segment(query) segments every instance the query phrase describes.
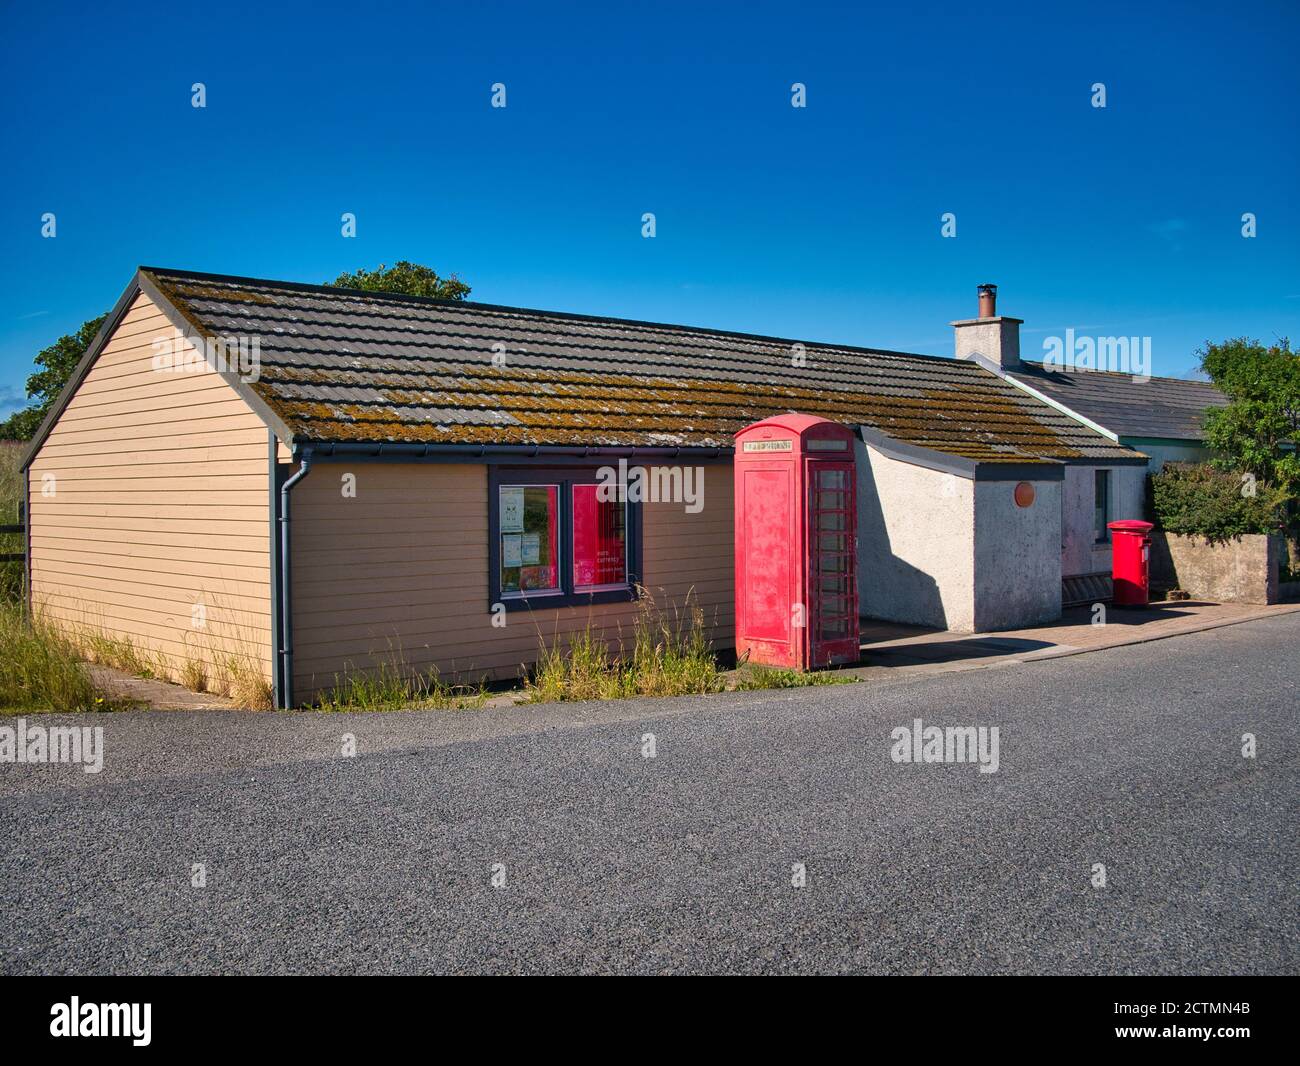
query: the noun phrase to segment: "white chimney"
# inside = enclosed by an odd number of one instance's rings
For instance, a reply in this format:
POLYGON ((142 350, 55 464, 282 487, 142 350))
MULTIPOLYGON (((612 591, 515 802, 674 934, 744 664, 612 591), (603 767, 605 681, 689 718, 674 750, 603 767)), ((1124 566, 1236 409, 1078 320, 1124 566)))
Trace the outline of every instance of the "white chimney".
POLYGON ((978 286, 979 300, 979 318, 951 322, 955 335, 955 356, 960 359, 982 357, 1003 370, 1014 370, 1020 367, 1019 327, 1024 320, 996 315, 997 286, 992 283, 978 286))

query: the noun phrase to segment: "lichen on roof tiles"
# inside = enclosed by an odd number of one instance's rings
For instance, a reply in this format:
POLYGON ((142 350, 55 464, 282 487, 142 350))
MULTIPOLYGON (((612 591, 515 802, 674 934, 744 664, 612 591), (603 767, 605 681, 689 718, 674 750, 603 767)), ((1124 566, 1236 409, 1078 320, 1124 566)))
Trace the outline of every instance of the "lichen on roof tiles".
POLYGON ((208 336, 253 334, 259 338, 260 376, 252 387, 299 439, 606 446, 693 446, 730 448, 735 431, 754 421, 794 409, 853 425, 869 425, 905 442, 984 461, 1134 458, 1134 454, 974 364, 942 358, 671 326, 262 281, 156 271, 149 276, 192 324, 208 336), (493 365, 503 343, 506 364, 493 365), (801 343, 804 363, 791 357, 801 343))

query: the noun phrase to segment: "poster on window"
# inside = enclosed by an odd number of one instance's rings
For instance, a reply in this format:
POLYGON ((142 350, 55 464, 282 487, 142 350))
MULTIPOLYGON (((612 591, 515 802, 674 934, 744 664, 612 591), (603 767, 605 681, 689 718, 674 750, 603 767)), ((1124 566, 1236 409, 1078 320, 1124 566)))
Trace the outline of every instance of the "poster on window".
POLYGON ((502 534, 502 567, 507 568, 516 568, 522 566, 522 536, 518 534, 502 534))
POLYGON ((522 566, 536 566, 540 561, 540 537, 538 533, 525 533, 522 537, 522 566))
POLYGON ((559 517, 559 486, 555 485, 499 486, 500 589, 503 594, 520 594, 558 591, 560 587, 558 557, 559 517))
POLYGON ((574 485, 573 490, 573 547, 574 584, 576 588, 625 584, 627 579, 626 565, 625 504, 617 501, 602 501, 597 499, 597 485, 574 485))
POLYGON ((525 492, 523 487, 502 487, 500 491, 500 530, 504 533, 515 533, 522 532, 524 527, 525 492))

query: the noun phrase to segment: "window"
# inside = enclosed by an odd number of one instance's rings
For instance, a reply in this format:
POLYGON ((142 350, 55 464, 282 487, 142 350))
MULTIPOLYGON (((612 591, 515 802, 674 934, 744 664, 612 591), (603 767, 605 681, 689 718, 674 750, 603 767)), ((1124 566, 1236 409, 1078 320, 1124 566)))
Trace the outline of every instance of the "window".
POLYGON ((503 595, 531 593, 560 593, 558 547, 559 525, 559 485, 500 485, 498 494, 499 526, 500 589, 503 595))
POLYGON ((816 494, 812 513, 815 553, 812 561, 814 586, 817 597, 816 615, 813 622, 818 640, 846 639, 854 630, 853 553, 855 549, 851 542, 849 509, 852 505, 848 471, 818 463, 815 470, 814 490, 816 494))
POLYGON ((573 572, 574 589, 583 591, 627 586, 626 504, 599 498, 597 484, 574 484, 572 488, 573 572))
POLYGON ((1094 475, 1094 513, 1095 541, 1100 544, 1109 542, 1110 537, 1107 525, 1110 519, 1110 504, 1111 470, 1095 470, 1094 475))
POLYGON ((490 598, 511 610, 534 606, 560 606, 572 603, 609 602, 631 598, 639 576, 639 505, 604 497, 594 469, 490 469, 490 598))

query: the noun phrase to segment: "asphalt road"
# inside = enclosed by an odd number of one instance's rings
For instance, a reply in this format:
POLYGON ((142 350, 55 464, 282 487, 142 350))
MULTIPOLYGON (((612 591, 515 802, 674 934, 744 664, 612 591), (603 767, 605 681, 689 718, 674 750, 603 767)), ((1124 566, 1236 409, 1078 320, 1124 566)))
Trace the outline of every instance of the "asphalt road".
MULTIPOLYGON (((678 700, 454 713, 369 715, 125 714, 74 718, 105 729, 105 770, 92 776, 70 766, 0 766, 0 885, 6 905, 0 928, 0 971, 6 973, 439 972, 1295 973, 1300 967, 1299 614, 1054 661, 889 682, 678 700), (890 731, 919 717, 927 724, 999 726, 1000 768, 892 762, 890 731), (340 757, 342 734, 356 735, 359 755, 340 757), (1257 736, 1257 758, 1240 754, 1245 732, 1257 736), (642 756, 643 734, 655 734, 656 757, 642 756), (205 865, 206 887, 192 886, 193 864, 205 865), (1106 887, 1093 887, 1095 863, 1105 864, 1106 887), (807 884, 792 885, 793 865, 804 864, 807 884)), ((67 724, 72 717, 39 717, 28 724, 67 724)))

